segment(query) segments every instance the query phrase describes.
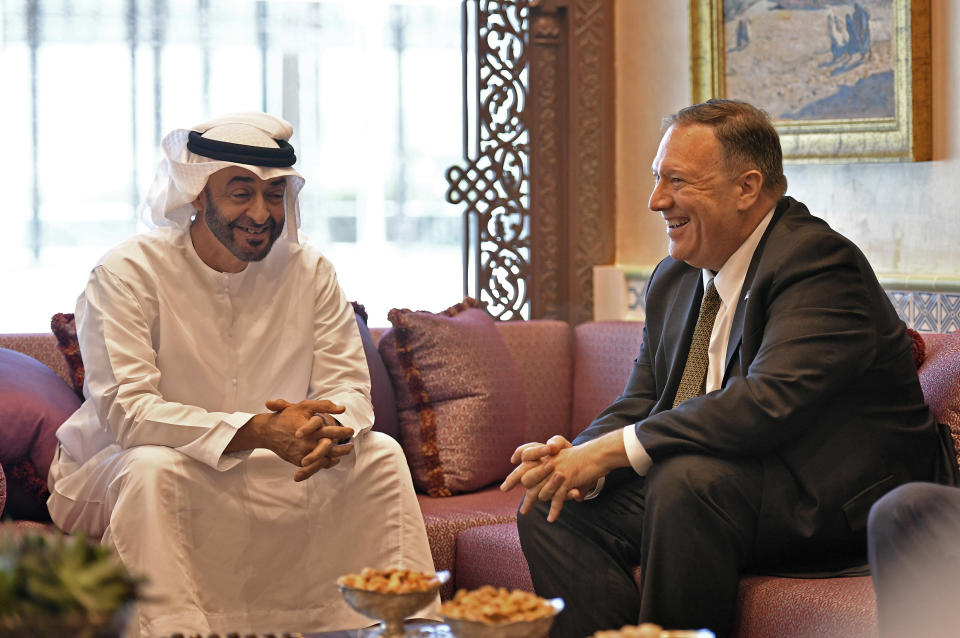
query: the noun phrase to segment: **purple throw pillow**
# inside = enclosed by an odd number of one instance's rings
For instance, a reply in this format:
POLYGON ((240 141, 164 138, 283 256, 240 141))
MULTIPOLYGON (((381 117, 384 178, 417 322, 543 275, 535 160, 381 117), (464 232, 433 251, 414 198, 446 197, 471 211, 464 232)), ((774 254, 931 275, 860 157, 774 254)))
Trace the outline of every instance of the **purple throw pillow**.
POLYGON ((393 327, 380 340, 379 349, 392 379, 396 395, 402 445, 410 467, 415 487, 435 497, 476 490, 503 479, 511 469, 510 455, 522 441, 526 412, 523 379, 493 318, 469 298, 441 313, 392 309, 388 315, 393 327))
POLYGON ((27 355, 0 347, 0 455, 0 459, 7 481, 7 495, 6 512, 15 519, 49 520, 45 504, 48 493, 46 485, 47 475, 57 445, 56 430, 82 403, 68 385, 47 366, 27 355))

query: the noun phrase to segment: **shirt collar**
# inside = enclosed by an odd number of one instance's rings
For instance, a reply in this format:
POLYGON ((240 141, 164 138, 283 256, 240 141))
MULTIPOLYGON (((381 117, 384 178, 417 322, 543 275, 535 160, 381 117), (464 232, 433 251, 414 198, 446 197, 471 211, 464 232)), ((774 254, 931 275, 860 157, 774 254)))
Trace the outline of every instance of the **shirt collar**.
POLYGON ((739 293, 754 253, 759 242, 770 222, 776 207, 770 209, 754 230, 716 273, 708 269, 702 269, 704 290, 712 279, 722 302, 726 304, 739 293))

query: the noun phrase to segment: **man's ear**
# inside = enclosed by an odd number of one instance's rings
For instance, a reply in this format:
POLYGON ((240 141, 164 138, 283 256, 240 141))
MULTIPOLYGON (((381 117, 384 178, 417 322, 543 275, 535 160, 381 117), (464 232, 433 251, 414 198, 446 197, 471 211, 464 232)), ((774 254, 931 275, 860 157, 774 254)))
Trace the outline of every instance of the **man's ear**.
POLYGON ((195 199, 191 202, 196 211, 201 214, 204 212, 205 208, 206 199, 205 197, 206 191, 204 190, 199 193, 195 199))
POLYGON ((738 198, 738 210, 745 210, 750 209, 760 196, 763 188, 763 177, 759 170, 751 169, 741 174, 737 180, 737 184, 740 190, 738 198))

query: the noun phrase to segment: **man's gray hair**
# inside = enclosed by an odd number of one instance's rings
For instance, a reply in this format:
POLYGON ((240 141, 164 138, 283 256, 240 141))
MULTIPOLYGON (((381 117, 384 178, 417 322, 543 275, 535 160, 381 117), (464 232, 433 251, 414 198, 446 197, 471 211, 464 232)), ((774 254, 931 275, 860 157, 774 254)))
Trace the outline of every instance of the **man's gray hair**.
POLYGON ((673 125, 682 126, 697 124, 710 126, 724 151, 727 169, 735 173, 752 168, 758 169, 763 178, 763 189, 778 198, 786 192, 787 180, 783 173, 782 150, 778 134, 766 113, 760 109, 743 101, 720 99, 712 99, 703 103, 692 105, 664 118, 662 125, 664 130, 673 125))

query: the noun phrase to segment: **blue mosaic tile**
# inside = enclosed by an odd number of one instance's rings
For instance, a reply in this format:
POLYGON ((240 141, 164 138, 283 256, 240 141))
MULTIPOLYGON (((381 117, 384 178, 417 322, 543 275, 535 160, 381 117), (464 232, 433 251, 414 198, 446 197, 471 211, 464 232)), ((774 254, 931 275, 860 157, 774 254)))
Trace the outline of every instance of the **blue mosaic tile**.
POLYGON ((645 311, 644 304, 645 289, 649 279, 636 277, 632 278, 627 277, 627 303, 629 311, 634 312, 638 310, 645 311))
POLYGON ((913 321, 915 329, 922 332, 940 332, 939 301, 940 294, 930 292, 913 292, 913 302, 914 314, 913 321))
POLYGON ((913 292, 913 328, 922 332, 940 332, 940 295, 934 292, 913 292))
POLYGON ((941 332, 952 332, 960 329, 960 294, 940 294, 941 316, 941 332))
MULTIPOLYGON (((960 294, 951 294, 921 291, 886 290, 887 295, 898 314, 908 327, 924 332, 950 332, 960 330, 960 294)), ((637 277, 633 278, 627 277, 627 303, 629 312, 643 312, 645 288, 649 279, 637 277)))
POLYGON ((913 316, 911 300, 911 293, 906 291, 891 291, 887 290, 887 295, 899 316, 908 327, 913 327, 913 316))
POLYGON ((628 308, 631 312, 641 308, 642 304, 642 287, 636 287, 633 285, 628 284, 627 295, 628 293, 628 308))

